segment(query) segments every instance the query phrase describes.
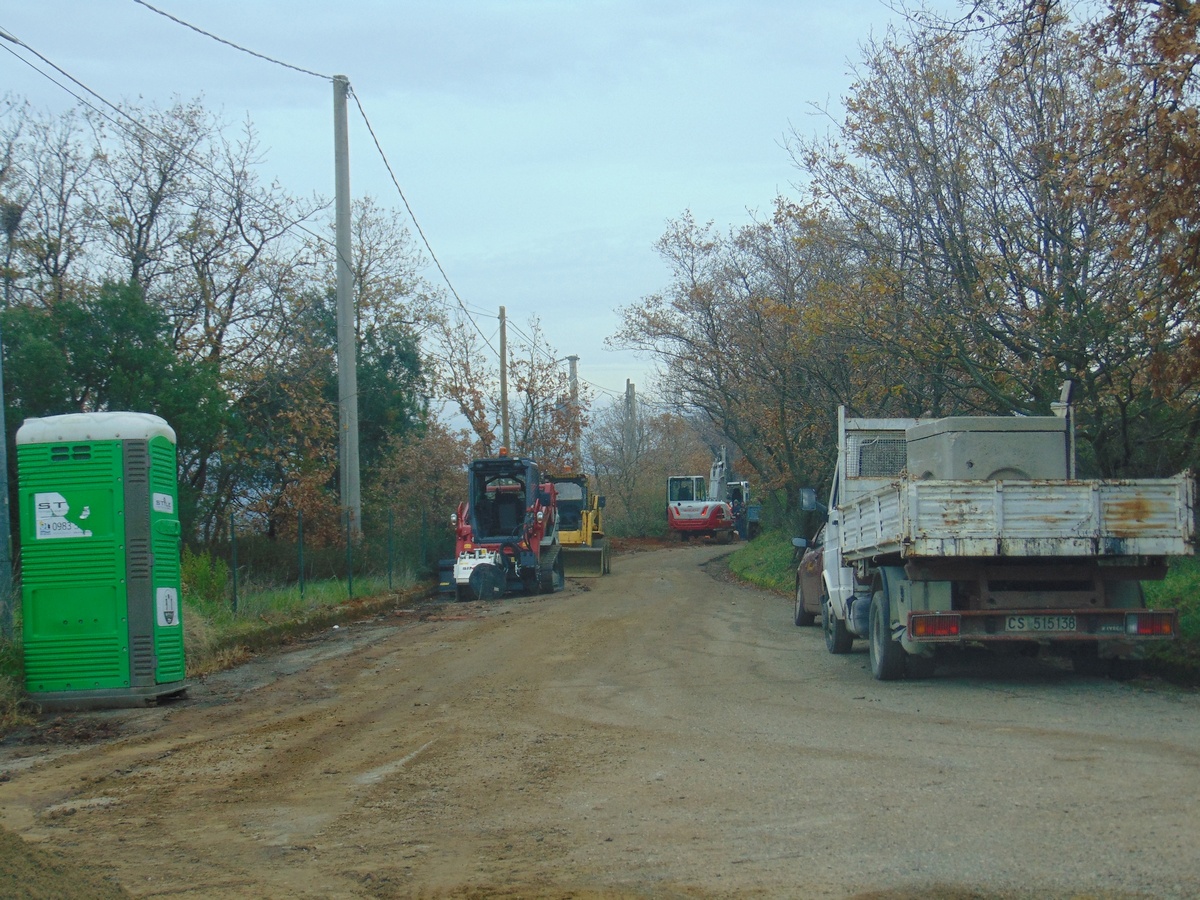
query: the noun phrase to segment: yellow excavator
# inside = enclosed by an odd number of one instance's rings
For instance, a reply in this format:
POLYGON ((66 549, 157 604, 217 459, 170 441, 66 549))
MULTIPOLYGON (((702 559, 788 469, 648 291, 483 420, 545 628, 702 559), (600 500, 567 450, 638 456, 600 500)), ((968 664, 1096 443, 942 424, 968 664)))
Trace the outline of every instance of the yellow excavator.
POLYGON ((549 476, 554 484, 557 496, 560 552, 567 577, 597 577, 610 573, 610 549, 604 533, 602 513, 605 504, 603 496, 598 496, 590 490, 587 475, 570 475, 549 476))

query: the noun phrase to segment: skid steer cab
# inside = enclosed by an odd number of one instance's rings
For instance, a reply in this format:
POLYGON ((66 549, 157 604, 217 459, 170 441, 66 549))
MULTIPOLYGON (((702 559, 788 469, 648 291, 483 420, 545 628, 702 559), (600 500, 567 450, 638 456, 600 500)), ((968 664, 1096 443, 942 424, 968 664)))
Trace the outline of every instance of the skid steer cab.
POLYGON ((468 500, 460 504, 451 518, 456 538, 456 555, 453 570, 454 593, 457 600, 495 600, 512 590, 530 593, 551 593, 564 587, 565 579, 559 543, 556 493, 553 483, 541 481, 537 465, 532 459, 511 456, 502 448, 498 457, 473 461, 468 468, 468 500))

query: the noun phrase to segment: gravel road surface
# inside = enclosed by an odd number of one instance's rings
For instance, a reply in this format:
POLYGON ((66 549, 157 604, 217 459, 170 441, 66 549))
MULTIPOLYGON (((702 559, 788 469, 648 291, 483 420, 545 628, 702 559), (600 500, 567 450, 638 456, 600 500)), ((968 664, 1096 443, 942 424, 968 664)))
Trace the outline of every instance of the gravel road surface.
POLYGON ((195 685, 184 701, 158 708, 75 714, 63 724, 90 741, 0 744, 0 825, 84 876, 104 878, 134 897, 324 898, 393 897, 776 897, 1103 898, 1200 896, 1200 696, 1152 682, 1115 683, 1038 660, 955 659, 928 681, 882 684, 870 678, 864 647, 843 658, 827 655, 818 629, 792 626, 790 599, 732 583, 713 560, 729 548, 688 546, 618 556, 608 578, 570 582, 565 593, 488 603, 435 603, 336 629, 195 685))

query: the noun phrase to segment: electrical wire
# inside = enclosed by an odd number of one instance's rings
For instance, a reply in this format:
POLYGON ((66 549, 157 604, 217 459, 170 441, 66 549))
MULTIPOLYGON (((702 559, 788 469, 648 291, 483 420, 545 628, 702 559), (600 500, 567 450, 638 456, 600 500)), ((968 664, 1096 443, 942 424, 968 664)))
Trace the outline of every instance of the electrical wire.
POLYGON ((448 275, 433 249, 407 199, 358 95, 350 86, 349 93, 353 98, 389 176, 423 243, 451 293, 471 324, 489 349, 499 357, 499 353, 491 344, 468 309, 450 280, 448 275))
MULTIPOLYGON (((423 243, 451 293, 469 322, 494 355, 500 356, 477 323, 458 293, 432 247, 403 191, 357 94, 348 85, 348 93, 352 96, 399 196, 423 243)), ((232 48, 268 62, 309 75, 331 81, 333 77, 312 71, 262 54, 225 39, 162 10, 143 0, 133 0, 138 4, 180 25, 232 48)))
MULTIPOLYGON (((498 357, 498 353, 480 327, 454 286, 422 228, 401 186, 357 93, 348 85, 348 93, 352 96, 391 180, 426 249, 459 307, 487 347, 498 357)), ((143 0, 133 0, 139 5, 182 26, 232 48, 268 62, 309 75, 332 81, 332 76, 325 75, 267 56, 232 42, 162 10, 143 0)), ((551 354, 518 329, 514 328, 535 350, 554 362, 551 354)))
MULTIPOLYGON (((357 93, 348 84, 348 94, 352 96, 391 180, 425 247, 448 288, 467 320, 494 355, 499 354, 454 286, 432 246, 406 196, 357 93)), ((182 154, 190 161, 228 186, 234 186, 219 173, 210 169, 165 137, 156 133, 34 49, 8 32, 0 31, 0 35, 37 56, 40 60, 144 132, 182 154)), ((332 82, 333 77, 267 56, 223 38, 156 7, 144 0, 133 0, 139 5, 173 22, 238 51, 281 67, 332 82)), ((115 126, 129 133, 127 127, 80 95, 9 48, 5 47, 15 57, 115 126)), ((551 353, 518 327, 510 325, 513 331, 525 339, 531 348, 552 363, 558 363, 551 353)), ((287 221, 286 228, 297 228, 315 239, 337 249, 333 242, 303 225, 303 220, 287 221)), ((602 387, 584 379, 579 380, 601 393, 617 398, 623 396, 622 392, 602 387)))
POLYGON ((329 81, 333 80, 332 76, 326 75, 267 56, 220 37, 160 9, 143 0, 135 0, 133 1, 155 13, 211 39, 244 53, 282 67, 329 81))
MULTIPOLYGON (((127 134, 134 134, 121 119, 126 120, 144 134, 179 153, 191 163, 216 179, 227 188, 237 188, 236 184, 221 173, 211 168, 165 136, 157 133, 108 100, 26 43, 5 31, 0 31, 4 38, 26 50, 115 113, 119 118, 114 117, 7 46, 0 44, 9 53, 114 126, 127 134)), ((318 241, 334 248, 334 242, 304 225, 304 219, 285 220, 285 230, 296 228, 318 241)), ((249 199, 264 211, 279 212, 262 201, 252 196, 249 199)))
MULTIPOLYGON (((156 133, 35 49, 9 32, 0 30, 0 36, 26 50, 115 113, 152 138, 181 153, 192 163, 230 187, 234 186, 218 172, 212 170, 164 136, 156 133)), ((350 88, 349 93, 353 97, 395 187, 426 248, 466 318, 492 353, 499 358, 499 354, 457 292, 432 248, 404 194, 357 95, 350 88)), ((0 44, 12 55, 74 98, 81 104, 126 133, 132 133, 126 125, 7 46, 0 44)), ((134 1, 181 24, 235 48, 272 62, 278 62, 208 33, 157 9, 142 0, 134 1)), ((336 244, 327 237, 313 231, 302 224, 302 220, 292 220, 286 223, 287 228, 295 227, 337 251, 336 244)), ((288 68, 299 68, 292 65, 280 63, 288 68)), ((307 74, 316 74, 299 69, 307 74)), ((266 210, 266 204, 259 204, 266 210)))

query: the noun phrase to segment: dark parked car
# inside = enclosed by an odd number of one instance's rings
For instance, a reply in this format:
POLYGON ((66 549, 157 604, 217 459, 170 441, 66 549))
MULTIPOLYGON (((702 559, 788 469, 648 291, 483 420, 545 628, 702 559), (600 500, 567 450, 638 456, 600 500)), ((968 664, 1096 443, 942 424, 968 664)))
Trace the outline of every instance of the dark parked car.
POLYGON ((823 524, 814 537, 808 541, 801 539, 794 541, 798 550, 804 548, 796 572, 796 590, 794 610, 794 623, 798 626, 811 626, 819 619, 824 596, 823 581, 823 550, 825 531, 823 524))

